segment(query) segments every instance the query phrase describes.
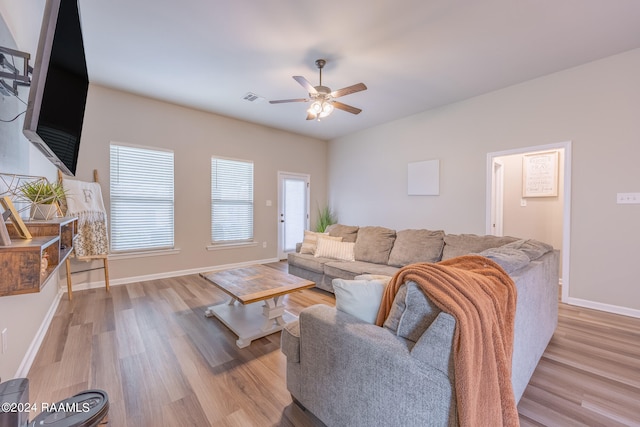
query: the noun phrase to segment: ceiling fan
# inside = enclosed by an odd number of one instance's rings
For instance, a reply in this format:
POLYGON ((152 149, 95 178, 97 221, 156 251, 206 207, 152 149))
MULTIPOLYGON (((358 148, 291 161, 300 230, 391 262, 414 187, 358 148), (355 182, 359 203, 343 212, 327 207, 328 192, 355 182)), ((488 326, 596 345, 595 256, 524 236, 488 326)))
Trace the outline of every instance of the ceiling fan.
POLYGON ((292 76, 296 81, 308 91, 309 98, 303 98, 268 101, 272 104, 295 102, 304 102, 313 101, 307 111, 307 120, 320 119, 329 115, 336 108, 354 114, 358 114, 363 110, 334 100, 340 97, 368 89, 363 82, 334 91, 327 87, 322 85, 322 70, 326 63, 325 59, 319 59, 314 62, 319 70, 320 84, 314 87, 307 79, 302 76, 292 76))

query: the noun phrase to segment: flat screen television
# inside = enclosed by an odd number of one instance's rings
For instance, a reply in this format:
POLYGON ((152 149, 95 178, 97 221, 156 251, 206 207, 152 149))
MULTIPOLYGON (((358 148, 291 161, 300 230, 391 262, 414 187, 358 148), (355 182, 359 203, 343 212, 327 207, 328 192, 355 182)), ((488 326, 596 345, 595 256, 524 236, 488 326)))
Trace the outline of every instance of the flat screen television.
POLYGON ((77 163, 88 88, 89 83, 77 0, 47 0, 45 8, 29 96, 23 131, 26 137, 51 161, 65 174, 75 175, 77 163))

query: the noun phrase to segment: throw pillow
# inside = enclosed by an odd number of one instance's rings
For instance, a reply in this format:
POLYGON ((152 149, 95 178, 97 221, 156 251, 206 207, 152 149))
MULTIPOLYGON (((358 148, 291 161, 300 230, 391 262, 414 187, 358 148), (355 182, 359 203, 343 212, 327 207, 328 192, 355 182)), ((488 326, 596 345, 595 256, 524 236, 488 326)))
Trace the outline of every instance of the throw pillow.
POLYGON ((301 254, 309 254, 314 255, 317 246, 317 242, 318 236, 323 236, 323 237, 340 241, 343 239, 339 237, 332 237, 326 234, 305 230, 304 233, 304 239, 300 251, 301 254))
POLYGON ((409 229, 397 232, 396 238, 389 256, 388 265, 400 267, 415 263, 424 262, 436 262, 440 261, 444 244, 444 238, 445 234, 443 230, 434 231, 423 229, 409 229))
POLYGON ((398 336, 416 343, 441 311, 424 293, 416 283, 410 281, 400 286, 390 312, 383 326, 392 331, 398 336))
POLYGON ((343 242, 339 240, 331 239, 324 236, 319 236, 318 238, 316 250, 314 256, 335 259, 345 261, 354 261, 354 243, 350 242, 343 242))
POLYGON ((368 323, 374 324, 377 316, 383 293, 385 289, 387 282, 383 280, 355 280, 333 279, 332 283, 334 290, 336 301, 336 309, 352 315, 368 323))

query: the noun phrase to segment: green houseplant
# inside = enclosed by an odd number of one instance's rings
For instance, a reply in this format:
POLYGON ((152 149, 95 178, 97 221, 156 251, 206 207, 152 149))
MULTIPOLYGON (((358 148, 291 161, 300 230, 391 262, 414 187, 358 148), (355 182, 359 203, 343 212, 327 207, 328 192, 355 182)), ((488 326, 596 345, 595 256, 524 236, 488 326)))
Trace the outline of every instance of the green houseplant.
POLYGON ((315 231, 318 232, 324 233, 327 227, 333 224, 337 223, 337 219, 335 215, 331 209, 327 205, 322 209, 318 209, 318 216, 316 224, 315 231))
POLYGON ((61 183, 50 183, 44 179, 25 183, 20 189, 22 196, 32 202, 30 215, 31 219, 49 220, 55 216, 59 210, 60 203, 65 198, 65 191, 61 183))

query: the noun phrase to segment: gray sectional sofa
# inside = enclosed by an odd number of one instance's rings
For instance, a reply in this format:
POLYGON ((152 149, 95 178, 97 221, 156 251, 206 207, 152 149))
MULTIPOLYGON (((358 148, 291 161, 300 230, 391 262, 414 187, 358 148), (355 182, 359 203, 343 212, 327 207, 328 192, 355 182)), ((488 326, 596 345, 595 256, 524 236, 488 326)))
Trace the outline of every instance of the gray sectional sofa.
MULTIPOLYGON (((452 347, 455 319, 437 308, 411 281, 402 286, 394 301, 395 322, 389 317, 383 328, 366 322, 327 305, 315 305, 302 311, 297 322, 290 323, 282 332, 282 350, 287 358, 287 387, 295 400, 329 426, 457 426, 453 372, 452 347)), ((535 241, 504 237, 467 235, 447 235, 440 231, 418 230, 395 231, 380 227, 348 227, 339 225, 330 230, 330 234, 354 240, 355 262, 324 259, 299 253, 289 256, 289 272, 316 282, 319 287, 330 291, 332 278, 352 279, 359 274, 393 275, 405 263, 426 261, 433 262, 471 253, 478 253, 492 259, 502 266, 515 282, 517 293, 511 379, 517 403, 520 399, 557 325, 558 303, 559 253, 547 245, 535 241)))
POLYGON ((471 253, 479 253, 485 250, 501 246, 519 240, 513 237, 481 236, 470 234, 447 234, 443 231, 435 231, 423 229, 412 229, 397 231, 388 228, 373 226, 360 227, 335 224, 327 229, 329 236, 342 237, 342 242, 354 242, 355 261, 344 261, 316 256, 312 253, 301 253, 299 245, 297 252, 288 254, 288 269, 291 274, 313 281, 318 288, 333 292, 332 279, 337 278, 350 280, 359 275, 368 274, 393 276, 402 266, 418 262, 436 262, 471 253))

